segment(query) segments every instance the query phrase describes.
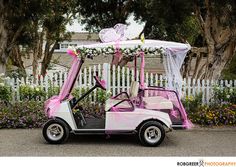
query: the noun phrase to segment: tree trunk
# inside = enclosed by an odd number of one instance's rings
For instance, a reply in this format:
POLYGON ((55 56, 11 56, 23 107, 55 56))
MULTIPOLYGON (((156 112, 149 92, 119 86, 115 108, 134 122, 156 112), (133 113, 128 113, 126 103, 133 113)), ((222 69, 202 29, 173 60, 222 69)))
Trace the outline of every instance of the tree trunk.
POLYGON ((221 50, 216 50, 216 55, 215 55, 213 60, 212 60, 211 64, 208 64, 208 67, 204 77, 206 78, 213 79, 219 79, 222 71, 231 60, 235 52, 236 44, 236 42, 234 41, 230 42, 229 42, 225 48, 221 50))
POLYGON ((0 63, 0 75, 1 73, 5 74, 6 72, 6 64, 5 64, 1 62, 0 63))
POLYGON ((18 67, 25 76, 26 74, 25 68, 23 63, 24 63, 22 59, 22 52, 20 50, 19 46, 15 46, 11 51, 10 56, 13 65, 18 67))
POLYGON ((37 55, 38 51, 38 45, 34 48, 33 53, 33 57, 32 68, 33 78, 33 82, 36 83, 36 76, 37 78, 36 74, 37 76, 38 62, 38 53, 37 55))
POLYGON ((19 28, 15 31, 13 31, 9 30, 9 24, 7 16, 7 3, 10 3, 6 1, 0 1, 0 73, 5 73, 6 71, 6 67, 7 61, 13 48, 16 46, 16 41, 20 34, 23 29, 23 25, 18 27, 19 28))
MULTIPOLYGON (((0 73, 4 73, 5 75, 6 69, 7 58, 8 56, 6 50, 7 48, 8 34, 6 26, 6 21, 5 21, 3 13, 0 16, 0 73)), ((3 10, 4 6, 3 7, 3 3, 1 0, 0 5, 0 10, 3 10)))
MULTIPOLYGON (((235 54, 236 44, 236 24, 232 25, 228 25, 227 23, 231 16, 230 13, 220 15, 220 16, 216 14, 214 9, 214 4, 212 4, 210 0, 205 0, 205 6, 206 10, 201 13, 200 7, 195 3, 195 10, 199 23, 201 27, 201 31, 206 41, 207 47, 207 52, 208 54, 206 62, 201 66, 195 75, 197 78, 204 79, 211 79, 216 80, 220 78, 221 72, 230 61, 235 54)), ((223 6, 221 10, 225 10, 223 6)))
POLYGON ((49 65, 52 58, 53 53, 55 49, 57 42, 56 40, 53 44, 50 44, 50 42, 46 42, 44 53, 44 56, 41 67, 41 74, 44 78, 45 77, 47 68, 48 68, 48 64, 49 65))

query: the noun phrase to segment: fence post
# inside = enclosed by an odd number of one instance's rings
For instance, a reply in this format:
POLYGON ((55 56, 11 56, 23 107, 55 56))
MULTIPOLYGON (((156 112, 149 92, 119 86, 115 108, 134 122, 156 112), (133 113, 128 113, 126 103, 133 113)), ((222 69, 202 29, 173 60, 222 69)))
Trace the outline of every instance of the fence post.
MULTIPOLYGON (((95 64, 93 67, 93 76, 96 76, 97 76, 96 71, 97 71, 96 66, 95 64)), ((97 92, 96 88, 93 92, 93 97, 95 102, 97 100, 96 97, 97 92)), ((93 83, 92 81, 93 85, 95 85, 95 81, 94 77, 92 79, 93 83)), ((100 77, 100 76, 99 75, 99 77, 100 77)))
POLYGON ((117 93, 120 93, 120 66, 118 66, 117 69, 117 93))
POLYGON ((19 78, 16 78, 16 101, 20 101, 20 95, 19 91, 20 87, 19 82, 19 78))
POLYGON ((130 69, 128 68, 126 68, 127 72, 127 76, 126 74, 127 80, 127 86, 126 84, 127 92, 130 88, 130 69))
POLYGON ((121 72, 122 70, 122 92, 126 91, 125 90, 125 68, 123 66, 121 72))
POLYGON ((16 99, 15 96, 15 94, 17 87, 16 87, 14 78, 11 78, 10 82, 11 80, 12 94, 12 102, 14 103, 16 99))
POLYGON ((109 68, 109 64, 108 63, 104 63, 103 66, 102 79, 105 80, 107 91, 109 91, 110 90, 109 85, 109 80, 108 82, 109 76, 109 70, 108 72, 109 68))
POLYGON ((115 65, 112 65, 112 96, 115 96, 116 92, 116 69, 115 65))
POLYGON ((188 97, 191 95, 191 79, 192 78, 188 77, 187 82, 187 92, 186 93, 188 97))
POLYGON ((153 81, 153 73, 151 73, 150 76, 150 86, 154 86, 153 81))
POLYGON ((202 80, 202 85, 201 86, 203 94, 202 97, 202 103, 205 103, 206 101, 205 94, 206 96, 205 89, 205 80, 202 80))
POLYGON ((210 99, 209 95, 211 94, 209 92, 210 88, 210 84, 209 86, 210 83, 208 79, 206 81, 206 103, 209 104, 209 99, 210 99))
POLYGON ((193 79, 192 82, 192 93, 194 97, 196 94, 196 79, 193 79))
POLYGON ((183 96, 186 96, 184 97, 188 96, 187 93, 186 89, 187 91, 187 82, 185 77, 183 80, 182 88, 183 90, 183 96))
MULTIPOLYGON (((160 75, 160 85, 159 83, 160 87, 163 87, 163 77, 164 76, 160 75)), ((166 85, 165 86, 166 88, 166 85)))
POLYGON ((45 87, 46 97, 46 99, 50 98, 48 96, 48 75, 46 75, 44 79, 45 83, 45 87))

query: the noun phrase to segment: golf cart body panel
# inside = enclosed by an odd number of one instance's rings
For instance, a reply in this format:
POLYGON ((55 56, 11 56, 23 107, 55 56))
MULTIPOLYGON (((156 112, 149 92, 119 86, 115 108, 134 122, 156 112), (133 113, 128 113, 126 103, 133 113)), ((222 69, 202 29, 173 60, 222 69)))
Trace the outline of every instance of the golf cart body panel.
POLYGON ((130 112, 125 112, 107 111, 106 114, 106 120, 105 129, 108 130, 134 130, 143 122, 147 120, 157 120, 163 123, 166 127, 171 128, 171 126, 172 124, 168 114, 163 112, 157 112, 152 110, 142 109, 136 108, 134 111, 130 112))
POLYGON ((61 102, 59 107, 57 111, 54 116, 56 118, 60 118, 64 121, 68 123, 68 124, 72 130, 76 130, 77 129, 75 121, 73 117, 73 116, 69 102, 67 100, 62 102, 61 102))

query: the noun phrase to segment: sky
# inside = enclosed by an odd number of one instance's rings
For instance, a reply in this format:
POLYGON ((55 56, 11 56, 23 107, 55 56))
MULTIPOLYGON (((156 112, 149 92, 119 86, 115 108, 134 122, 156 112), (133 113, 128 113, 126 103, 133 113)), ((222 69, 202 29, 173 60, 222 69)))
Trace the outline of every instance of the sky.
MULTIPOLYGON (((128 18, 127 23, 131 23, 130 24, 127 28, 126 32, 125 33, 127 38, 131 39, 137 37, 139 35, 143 28, 145 23, 138 23, 135 21, 134 20, 134 16, 132 15, 128 18)), ((76 21, 78 20, 74 20, 74 23, 71 25, 68 24, 67 26, 67 30, 69 31, 78 32, 86 32, 83 28, 85 27, 76 21)))

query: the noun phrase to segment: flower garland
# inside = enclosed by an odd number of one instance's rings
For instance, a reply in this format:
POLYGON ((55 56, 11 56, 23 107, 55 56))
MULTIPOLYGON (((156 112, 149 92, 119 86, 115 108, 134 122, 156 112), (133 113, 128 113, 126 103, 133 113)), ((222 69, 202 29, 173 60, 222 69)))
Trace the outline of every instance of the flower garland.
MULTIPOLYGON (((82 58, 92 58, 96 56, 103 55, 113 55, 118 50, 113 46, 107 46, 109 47, 99 48, 85 48, 85 47, 73 49, 76 55, 82 58)), ((136 46, 138 47, 132 48, 120 48, 119 50, 122 55, 128 57, 134 57, 134 55, 138 55, 140 52, 144 52, 147 55, 154 56, 158 56, 162 57, 164 53, 164 49, 162 48, 142 48, 141 45, 136 46)), ((70 48, 69 48, 67 49, 72 49, 70 48)))

